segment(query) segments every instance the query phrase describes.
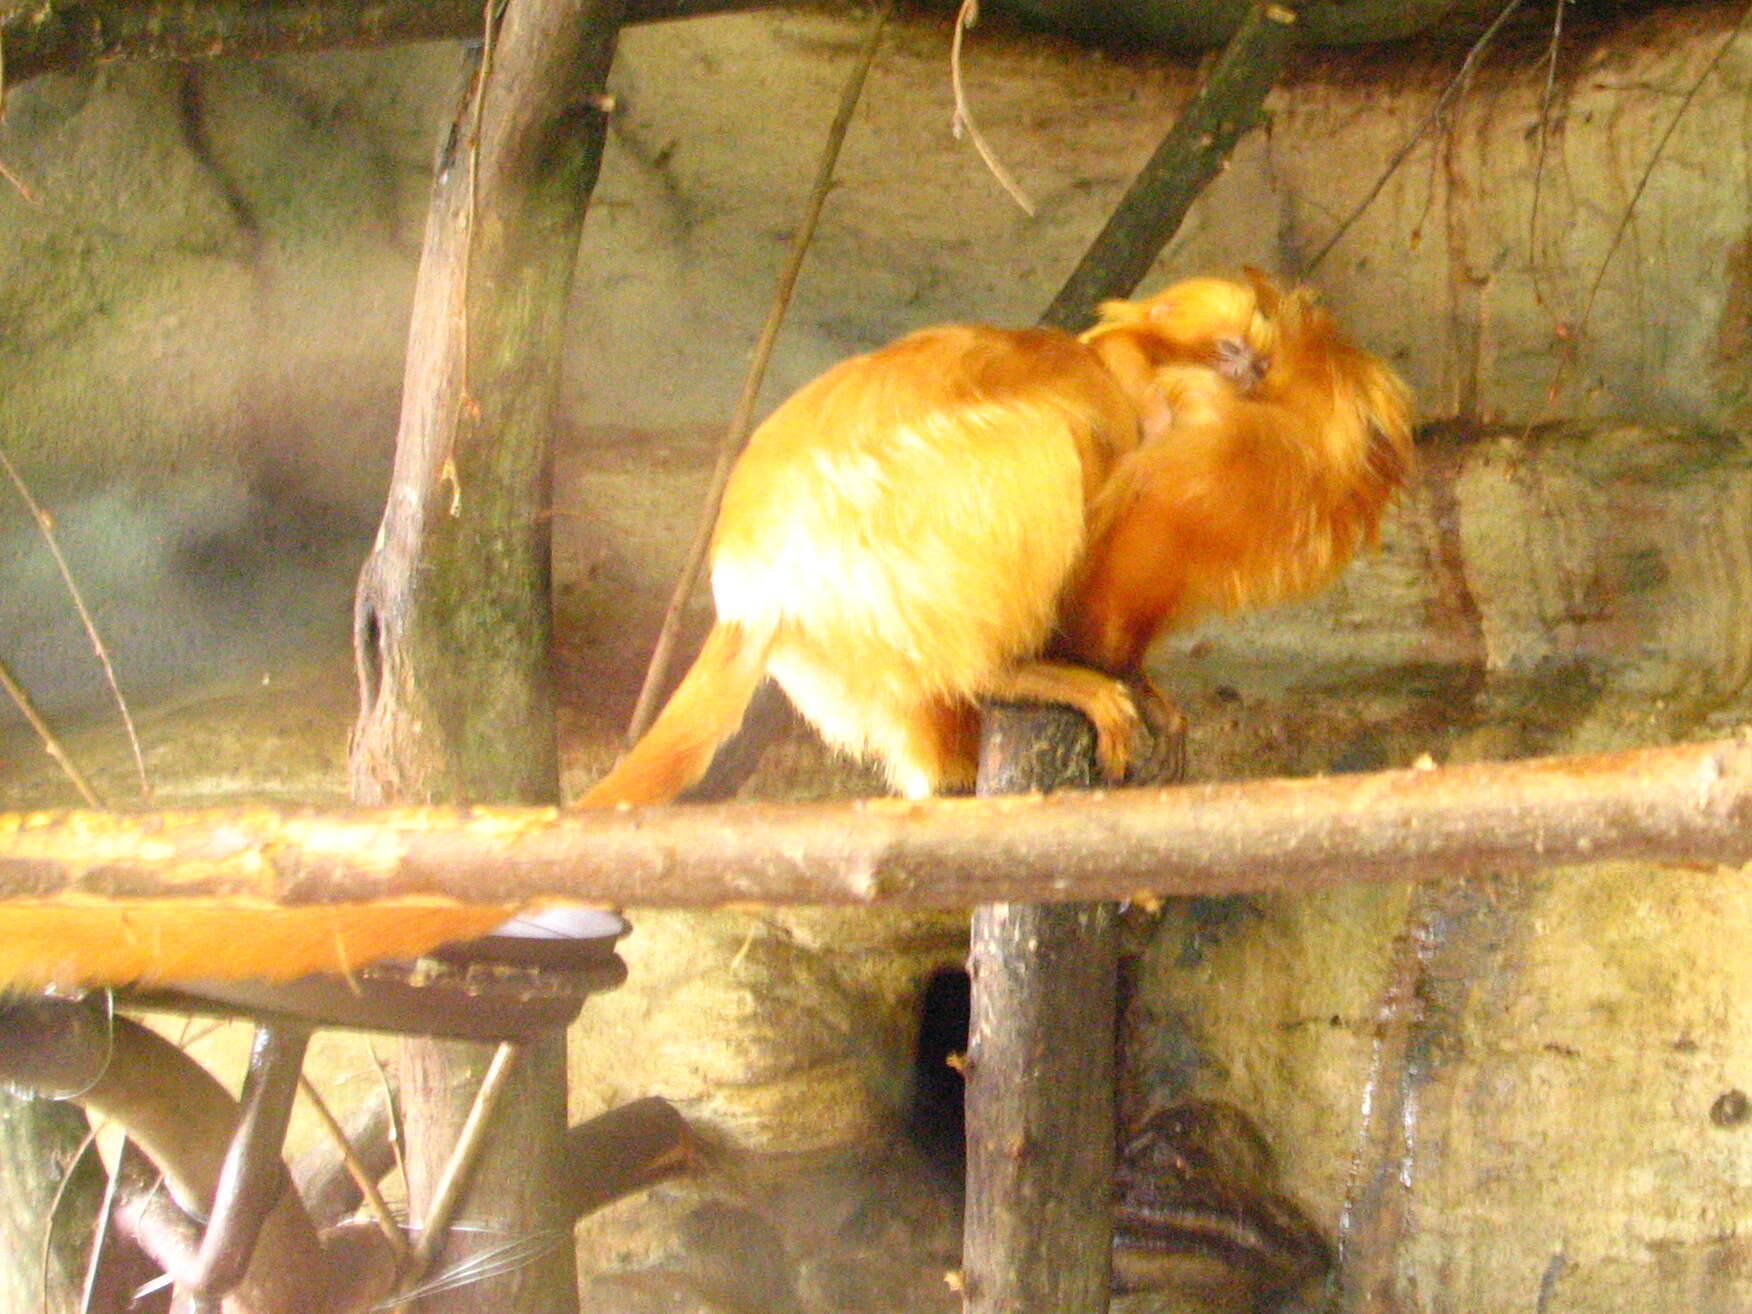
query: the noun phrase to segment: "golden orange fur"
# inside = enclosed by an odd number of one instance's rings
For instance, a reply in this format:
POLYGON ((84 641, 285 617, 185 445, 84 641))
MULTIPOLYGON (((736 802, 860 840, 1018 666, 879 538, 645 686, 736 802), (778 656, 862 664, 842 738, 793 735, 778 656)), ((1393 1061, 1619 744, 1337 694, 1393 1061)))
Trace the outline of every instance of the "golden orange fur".
MULTIPOLYGON (((1262 606, 1317 591, 1331 581, 1360 547, 1374 544, 1384 507, 1404 479, 1411 457, 1410 409, 1405 388, 1386 366, 1351 343, 1306 289, 1284 294, 1256 275, 1250 281, 1266 324, 1257 331, 1259 377, 1242 385, 1172 357, 1158 361, 1151 382, 1174 419, 1162 440, 1140 444, 1119 464, 1092 508, 1088 549, 1066 594, 1058 649, 1074 659, 1117 674, 1137 674, 1150 642, 1165 629, 1183 625, 1208 612, 1262 606)), ((1099 346, 1105 326, 1085 336, 1099 346)))
POLYGON ((926 330, 834 367, 792 396, 757 430, 731 476, 713 540, 711 581, 718 619, 700 658, 647 736, 580 802, 588 806, 668 800, 695 781, 739 722, 762 673, 770 673, 829 744, 879 761, 895 789, 913 797, 971 783, 978 698, 1005 697, 1067 702, 1090 715, 1108 775, 1120 775, 1135 714, 1124 685, 1087 667, 1133 676, 1156 633, 1205 611, 1268 603, 1319 587, 1368 539, 1410 456, 1408 401, 1387 367, 1351 345, 1305 292, 1284 293, 1253 275, 1246 282, 1195 278, 1142 302, 1111 302, 1081 340, 1052 331, 953 326, 926 330))
POLYGON ((292 979, 311 972, 343 973, 385 958, 413 957, 440 945, 486 934, 512 914, 509 908, 464 905, 448 899, 391 899, 365 904, 289 907, 236 899, 110 899, 67 895, 59 898, 0 900, 0 990, 133 984, 164 985, 199 979, 292 979))

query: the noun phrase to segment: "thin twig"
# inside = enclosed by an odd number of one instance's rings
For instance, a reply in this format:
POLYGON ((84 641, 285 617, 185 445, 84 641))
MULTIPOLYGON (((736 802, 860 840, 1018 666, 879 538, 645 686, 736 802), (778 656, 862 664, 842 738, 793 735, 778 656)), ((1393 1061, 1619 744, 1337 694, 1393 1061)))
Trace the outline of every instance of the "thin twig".
POLYGON ((484 1145, 490 1118, 510 1076, 521 1047, 507 1042, 496 1048, 443 1173, 435 1188, 412 1257, 406 1280, 415 1282, 430 1265, 447 1234, 452 1216, 484 1145))
POLYGON ((1469 83, 1477 63, 1497 32, 1520 5, 1523 0, 1507 0, 1506 4, 1469 50, 1456 74, 1446 85, 1434 105, 1395 154, 1368 192, 1327 239, 1308 264, 1304 272, 1311 274, 1375 200, 1406 159, 1469 83))
POLYGON ((4 160, 0 160, 0 178, 13 187, 24 201, 33 207, 38 207, 38 202, 34 193, 21 177, 5 164, 4 160))
POLYGON ((367 1054, 375 1070, 385 1103, 388 1119, 388 1134, 390 1146, 397 1170, 405 1184, 408 1180, 407 1167, 403 1151, 405 1132, 396 1088, 392 1082, 386 1066, 368 1036, 364 1041, 367 1054))
POLYGON ((639 739, 655 716, 658 696, 666 680, 685 607, 703 569, 719 506, 731 468, 748 435, 758 395, 776 339, 831 185, 841 148, 877 50, 893 1, 884 0, 875 8, 858 60, 845 86, 820 157, 813 187, 790 248, 740 393, 722 439, 696 535, 669 602, 629 726, 628 741, 639 739))
POLYGON ((1546 58, 1546 75, 1539 112, 1537 150, 1528 228, 1528 250, 1532 282, 1536 300, 1542 306, 1547 304, 1543 291, 1539 286, 1538 219, 1550 134, 1549 129, 1551 108, 1561 45, 1563 15, 1565 6, 1571 0, 1553 0, 1554 10, 1552 33, 1546 58))
POLYGON ((232 1025, 230 1021, 225 1019, 214 1019, 196 1027, 194 1016, 185 1016, 177 1037, 173 1043, 181 1050, 192 1055, 193 1048, 209 1037, 232 1025))
POLYGON ((1659 140, 1622 215, 1606 252, 1591 284, 1576 329, 1578 335, 1587 322, 1607 269, 1628 230, 1636 209, 1670 140, 1704 83, 1715 70, 1733 43, 1740 35, 1752 10, 1750 5, 1743 9, 1733 28, 1714 53, 1685 93, 1671 120, 1659 140))
POLYGON ((344 1129, 320 1093, 307 1076, 300 1073, 299 1086, 333 1142, 349 1174, 359 1189, 399 1267, 411 1257, 411 1250, 402 1231, 375 1181, 360 1161, 344 1129))
MULTIPOLYGON (((106 1183, 94 1228, 79 1308, 81 1314, 92 1314, 105 1248, 114 1243, 114 1210, 121 1177, 121 1163, 119 1153, 116 1170, 106 1174, 106 1183)), ((95 1128, 88 1133, 85 1144, 94 1144, 97 1133, 95 1128)), ((45 1313, 47 1304, 47 1288, 45 1283, 43 1290, 45 1313)))
MULTIPOLYGON (((34 207, 37 203, 34 195, 29 187, 0 159, 0 178, 12 186, 26 202, 34 207)), ((0 38, 0 123, 4 123, 7 104, 7 90, 5 72, 4 40, 0 38)))
POLYGON ((58 764, 88 807, 99 810, 103 805, 88 779, 72 760, 39 712, 25 689, 18 682, 4 663, 0 660, 0 684, 40 738, 46 751, 58 764))
MULTIPOLYGON (((54 1223, 74 1173, 85 1154, 94 1147, 98 1133, 97 1125, 91 1125, 72 1155, 63 1171, 46 1211, 47 1217, 39 1255, 40 1309, 48 1314, 54 1223)), ((106 1215, 109 1197, 106 1192, 106 1215)))
POLYGON ((1748 4, 1741 12, 1733 27, 1685 92, 1674 114, 1659 139, 1621 216, 1589 287, 1580 313, 1565 335, 1565 350, 1560 354, 1538 411, 1528 423, 1525 432, 1529 433, 1542 421, 1559 394, 1566 374, 1578 355, 1580 342, 1607 271, 1629 228, 1634 215, 1671 138, 1703 85, 1719 65, 1729 49, 1741 34, 1752 11, 1752 4, 1748 4))
POLYGON ((966 98, 961 69, 961 54, 964 32, 969 30, 977 23, 979 15, 978 0, 963 0, 954 24, 950 58, 951 83, 954 102, 952 130, 958 140, 964 129, 980 157, 997 181, 1022 210, 1031 217, 1035 214, 1035 205, 988 145, 974 120, 966 98))
POLYGON ((103 670, 107 684, 124 726, 137 769, 142 801, 151 799, 151 790, 136 729, 126 701, 120 690, 108 651, 99 634, 55 534, 52 517, 42 508, 4 451, 0 448, 0 463, 35 521, 46 546, 53 557, 71 599, 103 670))

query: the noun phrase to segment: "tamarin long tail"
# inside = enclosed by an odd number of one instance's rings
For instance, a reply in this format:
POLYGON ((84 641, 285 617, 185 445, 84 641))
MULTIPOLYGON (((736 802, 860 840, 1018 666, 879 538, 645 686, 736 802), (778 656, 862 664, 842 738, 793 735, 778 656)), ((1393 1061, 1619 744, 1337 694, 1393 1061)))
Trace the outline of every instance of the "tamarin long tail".
POLYGON ((698 657, 650 729, 611 772, 580 798, 577 805, 587 807, 656 803, 674 799, 704 776, 719 746, 739 729, 749 704, 764 675, 774 633, 772 626, 752 627, 736 621, 718 621, 709 632, 698 657))

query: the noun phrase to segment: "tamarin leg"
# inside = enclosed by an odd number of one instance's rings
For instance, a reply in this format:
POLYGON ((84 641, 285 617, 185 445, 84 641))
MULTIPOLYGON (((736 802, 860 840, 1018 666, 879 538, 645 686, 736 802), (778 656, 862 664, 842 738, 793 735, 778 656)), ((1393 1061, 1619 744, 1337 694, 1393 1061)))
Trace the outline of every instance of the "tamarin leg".
POLYGON ((964 702, 939 701, 920 705, 898 725, 901 743, 890 757, 892 784, 906 797, 925 797, 935 794, 965 792, 972 789, 977 771, 979 744, 979 719, 976 707, 964 702))

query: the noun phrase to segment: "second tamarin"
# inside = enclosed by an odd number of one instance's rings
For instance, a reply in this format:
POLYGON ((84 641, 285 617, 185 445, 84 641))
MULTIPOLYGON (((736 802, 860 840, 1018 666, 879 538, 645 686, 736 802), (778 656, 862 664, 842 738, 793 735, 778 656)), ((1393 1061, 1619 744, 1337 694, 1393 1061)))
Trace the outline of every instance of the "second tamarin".
POLYGON ((769 673, 829 744, 879 763, 896 791, 916 797, 972 784, 980 698, 1068 702, 1093 721, 1104 772, 1119 780, 1137 713, 1127 687, 1157 634, 1211 612, 1268 604, 1320 589, 1369 541, 1411 458, 1407 392, 1384 363, 1353 345, 1305 289, 1286 292, 1253 274, 1244 281, 1194 278, 1143 301, 1105 303, 1097 324, 1079 338, 1051 330, 955 326, 927 329, 833 367, 789 398, 755 432, 730 477, 712 542, 711 583, 717 618, 699 657, 649 732, 581 802, 588 806, 670 800, 700 778, 718 746, 736 730, 757 683, 769 673))

